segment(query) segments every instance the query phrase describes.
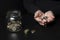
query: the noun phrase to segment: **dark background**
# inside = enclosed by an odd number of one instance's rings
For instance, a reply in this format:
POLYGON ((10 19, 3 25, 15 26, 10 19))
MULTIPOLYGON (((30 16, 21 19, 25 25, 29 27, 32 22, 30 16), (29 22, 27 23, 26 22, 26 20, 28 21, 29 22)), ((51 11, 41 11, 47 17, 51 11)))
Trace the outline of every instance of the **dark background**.
MULTIPOLYGON (((60 39, 59 37, 60 37, 60 27, 59 27, 60 24, 59 23, 60 23, 59 19, 60 20, 59 17, 57 17, 58 20, 55 20, 54 26, 52 25, 53 23, 51 25, 49 25, 48 29, 46 28, 41 29, 40 25, 33 19, 33 15, 29 13, 24 9, 24 7, 23 7, 23 3, 22 4, 23 0, 0 0, 0 40, 9 40, 9 39, 11 40, 10 37, 12 34, 16 34, 18 37, 16 37, 17 39, 14 40, 28 40, 29 39, 29 40, 34 40, 34 39, 31 38, 31 37, 34 37, 34 35, 33 36, 31 36, 32 34, 29 34, 28 36, 24 36, 24 33, 23 32, 24 29, 28 28, 29 29, 32 30, 33 29, 37 30, 37 32, 35 36, 38 36, 40 34, 41 35, 41 38, 43 40, 43 39, 47 39, 47 40, 53 39, 54 40, 54 39, 57 40, 60 39), (12 33, 12 32, 8 31, 6 27, 6 24, 8 24, 6 23, 6 15, 7 15, 7 13, 9 10, 20 10, 22 15, 22 22, 23 22, 23 26, 24 28, 22 30, 16 33, 12 33), (39 30, 43 30, 41 32, 39 30), (48 38, 48 37, 50 37, 48 38), (57 27, 58 26, 58 27, 57 27)), ((39 39, 40 37, 37 37, 39 39)), ((36 40, 36 39, 35 40, 36 40)))
MULTIPOLYGON (((31 14, 28 14, 26 10, 25 10, 23 6, 23 2, 22 1, 24 0, 0 0, 0 40, 9 40, 11 34, 15 34, 19 36, 17 40, 19 39, 22 40, 25 38, 24 35, 23 30, 25 29, 26 28, 30 28, 28 29, 32 28, 29 26, 32 26, 33 23, 32 22, 33 20, 31 19, 33 19, 31 14), (6 27, 7 23, 5 22, 7 22, 6 17, 8 11, 10 11, 11 10, 17 10, 21 11, 22 16, 22 20, 24 29, 22 29, 22 31, 20 31, 16 33, 10 32, 6 27), (32 23, 32 24, 31 25, 31 23, 32 23)), ((11 40, 11 39, 10 38, 10 40, 11 40)))

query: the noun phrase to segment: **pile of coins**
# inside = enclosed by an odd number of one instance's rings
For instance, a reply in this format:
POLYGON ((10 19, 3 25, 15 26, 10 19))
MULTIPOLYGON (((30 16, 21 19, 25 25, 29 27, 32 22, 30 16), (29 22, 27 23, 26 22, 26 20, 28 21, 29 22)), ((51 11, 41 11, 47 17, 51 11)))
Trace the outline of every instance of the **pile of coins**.
POLYGON ((12 21, 8 23, 7 26, 8 29, 13 32, 20 31, 21 29, 21 23, 22 25, 21 21, 12 21))

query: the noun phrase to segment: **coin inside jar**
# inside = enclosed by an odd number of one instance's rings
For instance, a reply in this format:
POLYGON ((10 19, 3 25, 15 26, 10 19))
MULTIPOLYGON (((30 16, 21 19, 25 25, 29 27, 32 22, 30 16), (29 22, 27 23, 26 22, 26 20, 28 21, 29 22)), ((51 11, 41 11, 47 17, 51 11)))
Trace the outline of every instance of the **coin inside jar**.
POLYGON ((12 21, 7 24, 7 28, 11 31, 19 31, 21 27, 21 24, 23 24, 19 21, 12 21))

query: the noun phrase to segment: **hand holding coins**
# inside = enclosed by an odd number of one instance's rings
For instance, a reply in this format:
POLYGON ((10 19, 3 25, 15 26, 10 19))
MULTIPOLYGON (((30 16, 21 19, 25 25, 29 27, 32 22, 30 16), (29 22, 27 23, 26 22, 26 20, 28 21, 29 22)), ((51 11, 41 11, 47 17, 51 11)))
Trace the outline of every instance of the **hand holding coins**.
POLYGON ((42 11, 38 12, 40 11, 37 11, 34 16, 34 18, 39 24, 43 26, 48 23, 52 22, 54 20, 55 16, 54 16, 52 11, 48 11, 44 13, 42 11))

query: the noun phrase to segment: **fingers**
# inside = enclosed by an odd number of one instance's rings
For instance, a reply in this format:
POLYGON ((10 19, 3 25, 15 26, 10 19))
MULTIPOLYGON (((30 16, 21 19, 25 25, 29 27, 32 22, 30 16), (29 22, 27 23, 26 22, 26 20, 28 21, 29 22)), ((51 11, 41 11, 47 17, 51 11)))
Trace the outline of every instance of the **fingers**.
POLYGON ((52 17, 50 18, 55 18, 53 12, 52 11, 49 11, 45 12, 45 17, 46 15, 52 17))
POLYGON ((34 19, 39 22, 42 21, 39 17, 37 18, 34 19))
POLYGON ((53 21, 55 17, 54 16, 52 11, 47 11, 45 14, 45 16, 49 17, 47 18, 47 22, 49 22, 53 21))
POLYGON ((54 16, 52 11, 49 11, 45 12, 45 14, 41 11, 39 10, 35 13, 34 18, 40 25, 44 26, 45 24, 50 22, 54 20, 55 17, 54 16), (47 19, 42 18, 44 17, 47 17, 47 19))
POLYGON ((46 19, 48 23, 49 22, 51 22, 55 19, 50 17, 46 19))
POLYGON ((43 26, 46 24, 46 20, 44 19, 38 23, 43 26))
POLYGON ((41 17, 44 13, 41 11, 39 10, 35 12, 34 18, 39 17, 41 17))
POLYGON ((42 12, 37 12, 36 14, 35 12, 34 18, 40 25, 44 25, 46 21, 47 20, 43 20, 43 18, 45 14, 42 12))
POLYGON ((42 21, 41 17, 44 13, 41 11, 39 10, 35 12, 34 19, 39 23, 41 24, 39 25, 43 25, 43 21, 42 21))

